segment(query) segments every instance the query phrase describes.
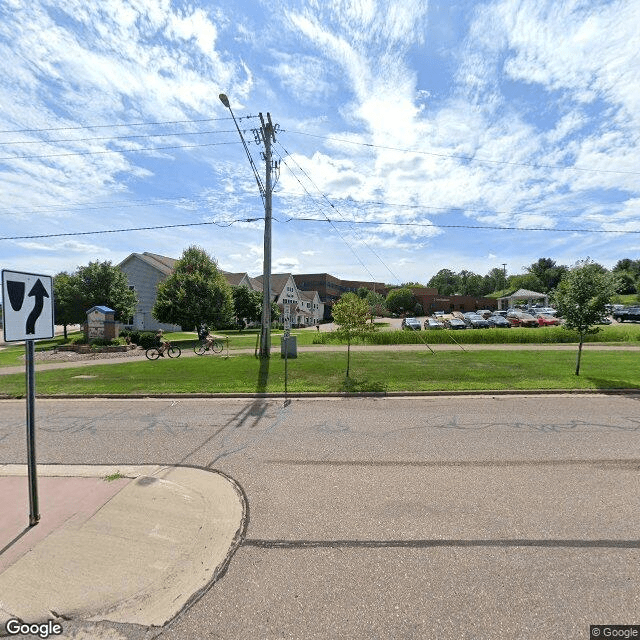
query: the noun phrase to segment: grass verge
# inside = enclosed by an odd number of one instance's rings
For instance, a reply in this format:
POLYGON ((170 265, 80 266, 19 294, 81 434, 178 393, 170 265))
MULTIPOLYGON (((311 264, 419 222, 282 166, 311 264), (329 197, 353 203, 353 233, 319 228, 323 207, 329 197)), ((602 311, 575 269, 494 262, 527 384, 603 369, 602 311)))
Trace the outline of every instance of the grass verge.
MULTIPOLYGON (((416 392, 420 391, 586 389, 640 388, 640 359, 636 353, 620 351, 589 351, 587 346, 583 352, 580 376, 574 376, 576 351, 504 351, 440 352, 433 356, 429 351, 407 352, 356 352, 351 359, 352 375, 345 379, 346 353, 304 353, 289 361, 288 392, 416 392)), ((109 394, 251 393, 264 392, 282 393, 284 389, 284 361, 278 356, 262 362, 249 355, 237 355, 230 358, 190 358, 154 361, 137 361, 125 364, 95 365, 78 368, 36 371, 36 395, 76 394, 80 395, 109 394)), ((21 397, 25 394, 24 373, 0 377, 2 396, 21 397)))

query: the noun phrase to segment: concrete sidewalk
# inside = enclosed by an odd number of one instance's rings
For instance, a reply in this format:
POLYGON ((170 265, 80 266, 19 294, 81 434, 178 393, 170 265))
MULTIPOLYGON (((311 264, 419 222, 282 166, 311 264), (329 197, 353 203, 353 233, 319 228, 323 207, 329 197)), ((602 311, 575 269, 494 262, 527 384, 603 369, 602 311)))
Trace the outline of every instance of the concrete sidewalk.
POLYGON ((7 620, 16 618, 30 624, 69 619, 131 623, 160 627, 192 602, 221 576, 244 534, 246 505, 243 493, 237 484, 220 473, 190 467, 37 465, 40 523, 29 528, 29 503, 26 465, 0 465, 0 503, 3 509, 0 524, 0 631, 5 632, 7 620))

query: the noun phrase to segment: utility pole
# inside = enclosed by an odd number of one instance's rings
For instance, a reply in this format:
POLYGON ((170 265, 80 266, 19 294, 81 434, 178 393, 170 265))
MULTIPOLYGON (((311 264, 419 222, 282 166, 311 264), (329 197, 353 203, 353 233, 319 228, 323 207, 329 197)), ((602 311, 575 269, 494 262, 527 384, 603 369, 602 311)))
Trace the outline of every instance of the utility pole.
POLYGON ((275 133, 270 114, 267 112, 267 123, 265 123, 262 113, 259 113, 261 124, 260 135, 265 148, 264 156, 265 164, 265 189, 264 206, 265 216, 264 239, 263 284, 263 303, 260 348, 259 353, 260 358, 269 358, 271 342, 270 336, 271 322, 271 290, 270 286, 272 245, 271 239, 272 219, 272 185, 271 174, 272 170, 271 147, 271 142, 275 140, 275 133))
POLYGON ((270 295, 271 257, 272 251, 271 234, 272 212, 272 170, 278 170, 278 163, 272 162, 271 147, 271 142, 275 142, 275 133, 278 129, 278 125, 273 126, 270 114, 267 112, 267 122, 265 123, 262 113, 259 113, 261 128, 253 130, 256 144, 264 144, 265 150, 262 156, 265 162, 265 181, 263 185, 245 141, 229 103, 228 97, 224 94, 220 94, 219 98, 223 104, 230 112, 250 163, 263 201, 265 214, 263 276, 263 302, 259 354, 260 358, 270 358, 271 302, 270 295))

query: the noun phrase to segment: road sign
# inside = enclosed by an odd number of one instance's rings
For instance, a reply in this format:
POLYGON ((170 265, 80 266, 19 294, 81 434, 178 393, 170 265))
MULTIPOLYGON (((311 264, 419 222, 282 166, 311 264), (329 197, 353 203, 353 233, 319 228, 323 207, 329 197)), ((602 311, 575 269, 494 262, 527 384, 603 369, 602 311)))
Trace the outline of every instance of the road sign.
POLYGON ((2 292, 4 341, 9 342, 50 338, 54 336, 53 304, 53 285, 51 276, 2 270, 2 292))

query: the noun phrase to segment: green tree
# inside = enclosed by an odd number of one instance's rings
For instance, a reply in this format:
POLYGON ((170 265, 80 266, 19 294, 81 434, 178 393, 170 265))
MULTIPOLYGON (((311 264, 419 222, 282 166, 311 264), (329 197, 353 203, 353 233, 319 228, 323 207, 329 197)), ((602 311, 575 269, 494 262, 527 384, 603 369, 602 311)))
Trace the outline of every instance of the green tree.
POLYGON ((376 331, 376 326, 368 322, 370 311, 368 303, 353 293, 345 293, 333 306, 332 313, 334 321, 338 326, 335 333, 342 339, 347 341, 348 348, 346 376, 348 379, 350 370, 350 346, 353 339, 359 337, 366 338, 366 336, 376 331))
POLYGON ((575 374, 579 376, 582 348, 585 335, 597 333, 601 328, 592 326, 597 324, 606 312, 606 306, 609 302, 614 292, 614 283, 611 275, 596 264, 587 260, 579 262, 565 275, 556 288, 554 299, 560 316, 564 318, 564 328, 578 332, 579 336, 579 343, 575 374))
POLYGON ((192 330, 203 323, 212 328, 227 326, 232 323, 234 310, 231 287, 219 270, 214 259, 209 256, 205 250, 194 245, 183 251, 181 258, 177 261, 173 272, 168 278, 158 285, 157 296, 152 312, 153 317, 162 322, 180 325, 184 330, 192 330))
POLYGON ((392 289, 388 294, 386 298, 386 308, 392 313, 400 314, 412 310, 417 303, 410 288, 402 287, 400 288, 392 289))
POLYGON ((55 324, 63 325, 64 331, 64 339, 68 337, 67 331, 68 325, 79 324, 86 320, 86 310, 83 309, 78 286, 79 282, 77 277, 66 272, 60 272, 53 277, 54 302, 54 312, 55 324))
POLYGON ((636 279, 631 272, 621 270, 613 272, 616 293, 623 295, 626 295, 636 293, 637 287, 636 279))
POLYGON ((484 294, 503 291, 507 288, 507 281, 504 269, 497 267, 490 270, 484 278, 484 282, 483 286, 484 290, 484 294))
POLYGON ((248 322, 257 322, 261 321, 263 297, 261 292, 252 291, 245 285, 238 287, 234 287, 232 291, 235 315, 238 324, 244 328, 248 322))
POLYGON ((545 293, 555 289, 562 278, 567 272, 568 268, 564 265, 557 265, 555 261, 550 258, 541 258, 526 268, 527 272, 535 276, 542 286, 537 290, 545 293))
POLYGON ((383 316, 387 310, 384 296, 378 292, 370 291, 369 290, 366 300, 369 306, 372 319, 377 316, 383 316))
POLYGON ((632 274, 635 280, 639 280, 637 279, 640 278, 640 260, 634 260, 627 258, 617 261, 612 271, 615 272, 623 271, 624 272, 628 272, 632 274))
POLYGON ((483 291, 483 280, 482 276, 466 270, 462 270, 457 276, 458 280, 458 288, 457 292, 461 295, 476 296, 482 295, 483 291))
POLYGON ((86 319, 86 311, 94 306, 101 305, 107 306, 115 311, 115 321, 124 322, 134 314, 137 302, 137 294, 129 288, 127 277, 120 269, 109 261, 100 262, 96 261, 77 268, 72 277, 77 288, 78 302, 84 316, 80 323, 86 319))
POLYGON ((368 294, 370 290, 365 287, 359 287, 356 292, 358 296, 362 299, 366 299, 368 294))
POLYGON ((439 295, 447 296, 455 294, 459 287, 458 277, 455 273, 448 269, 440 269, 429 281, 427 286, 438 290, 439 295))

